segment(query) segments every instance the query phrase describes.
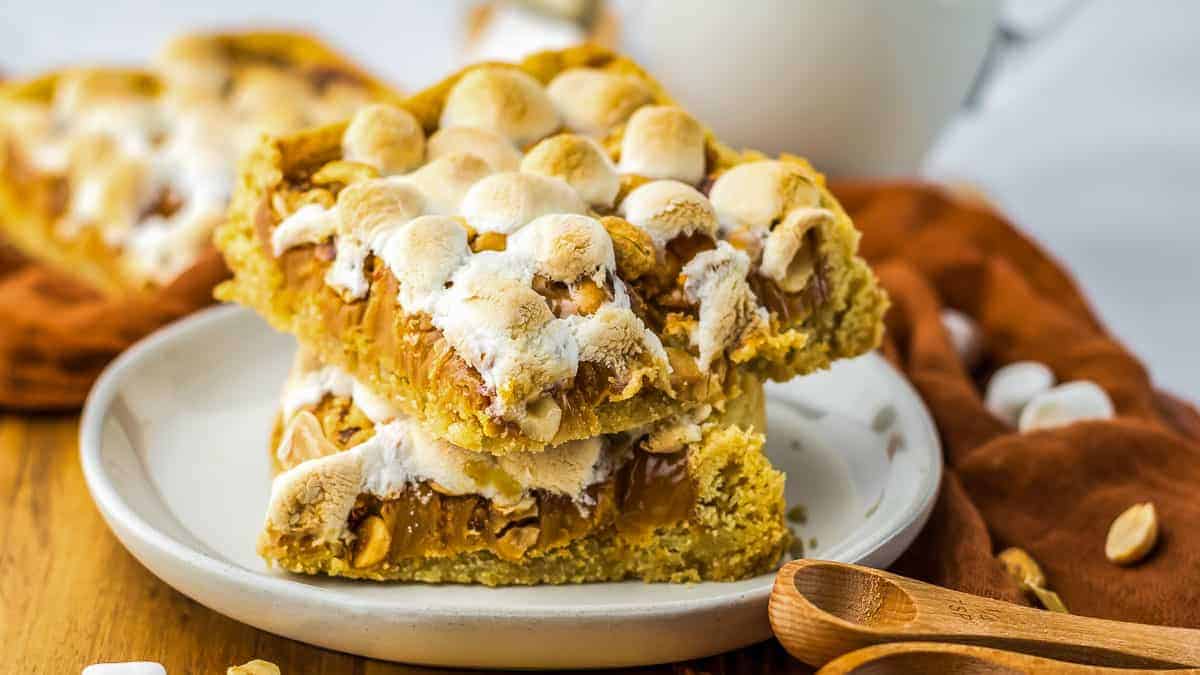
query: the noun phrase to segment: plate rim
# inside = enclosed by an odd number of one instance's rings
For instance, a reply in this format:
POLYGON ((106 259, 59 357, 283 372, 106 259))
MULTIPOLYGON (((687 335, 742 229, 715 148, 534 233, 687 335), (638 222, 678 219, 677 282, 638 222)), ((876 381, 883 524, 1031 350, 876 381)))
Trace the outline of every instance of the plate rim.
MULTIPOLYGON (((79 448, 81 466, 91 499, 122 546, 134 553, 119 530, 125 530, 141 544, 199 573, 249 592, 288 597, 307 604, 332 609, 344 609, 345 601, 341 591, 252 571, 180 541, 149 523, 125 499, 103 464, 103 428, 112 411, 112 405, 128 373, 164 346, 181 336, 216 323, 233 320, 244 314, 254 316, 252 310, 236 305, 217 305, 184 317, 139 340, 107 366, 87 396, 80 419, 79 448)), ((402 601, 354 597, 356 608, 402 610, 412 616, 456 621, 510 618, 550 623, 610 620, 617 616, 644 619, 668 619, 687 614, 702 613, 751 602, 767 603, 775 575, 775 571, 743 581, 763 580, 761 585, 747 590, 711 593, 698 597, 640 603, 594 604, 575 607, 458 605, 420 606, 407 605, 402 601)), ((851 549, 858 560, 870 556, 912 528, 922 530, 937 499, 943 471, 943 461, 933 461, 920 486, 923 497, 910 514, 872 545, 851 549)), ((930 441, 930 454, 942 459, 941 440, 927 405, 909 382, 892 364, 874 351, 865 356, 878 360, 895 380, 919 405, 923 430, 930 441)), ((192 597, 136 556, 149 572, 181 593, 192 597)))

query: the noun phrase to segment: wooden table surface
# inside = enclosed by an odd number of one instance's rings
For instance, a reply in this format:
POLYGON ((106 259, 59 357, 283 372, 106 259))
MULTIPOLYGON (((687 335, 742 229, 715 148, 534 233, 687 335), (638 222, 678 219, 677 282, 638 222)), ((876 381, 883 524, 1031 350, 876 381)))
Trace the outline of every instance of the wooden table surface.
MULTIPOLYGON (((180 594, 149 573, 117 542, 94 507, 84 482, 77 450, 77 419, 73 416, 30 416, 0 415, 0 674, 77 674, 88 663, 141 660, 163 663, 170 675, 224 673, 226 668, 258 657, 277 663, 285 675, 317 673, 352 673, 359 675, 450 672, 374 661, 315 647, 264 632, 218 614, 180 594)), ((635 670, 639 673, 751 673, 812 672, 786 655, 773 640, 733 653, 689 663, 635 670)))

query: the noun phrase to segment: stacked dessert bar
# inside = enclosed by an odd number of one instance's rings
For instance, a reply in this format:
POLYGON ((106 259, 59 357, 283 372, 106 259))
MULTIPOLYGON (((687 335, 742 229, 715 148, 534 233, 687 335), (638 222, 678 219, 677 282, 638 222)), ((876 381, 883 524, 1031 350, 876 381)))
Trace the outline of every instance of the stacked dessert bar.
POLYGON ((791 378, 877 346, 886 299, 856 251, 858 234, 817 173, 803 159, 734 151, 720 143, 635 64, 595 47, 537 54, 519 64, 480 64, 395 105, 368 105, 347 122, 266 140, 246 158, 230 214, 216 238, 235 277, 217 290, 220 297, 249 305, 300 342, 271 450, 277 472, 259 550, 267 560, 286 570, 363 578, 498 584, 562 583, 637 578, 656 581, 733 580, 764 572, 776 565, 790 537, 783 521, 783 478, 763 456, 763 380, 791 378))
POLYGON ((169 43, 152 68, 141 70, 105 68, 69 68, 33 80, 0 84, 0 236, 27 256, 49 263, 107 293, 124 296, 164 286, 189 269, 203 249, 210 246, 213 229, 225 214, 235 181, 237 158, 257 142, 259 132, 287 133, 346 118, 369 100, 395 100, 399 97, 311 37, 288 33, 243 33, 187 36, 169 43))

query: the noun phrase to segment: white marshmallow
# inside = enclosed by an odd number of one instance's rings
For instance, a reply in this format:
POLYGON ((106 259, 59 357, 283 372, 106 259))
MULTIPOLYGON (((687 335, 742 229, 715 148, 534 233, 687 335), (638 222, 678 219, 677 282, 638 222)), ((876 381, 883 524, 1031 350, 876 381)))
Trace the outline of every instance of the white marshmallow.
POLYGON ((626 120, 638 108, 653 101, 653 93, 643 81, 637 78, 590 68, 573 68, 562 72, 551 81, 547 88, 547 93, 561 113, 568 128, 585 134, 597 136, 602 135, 610 128, 626 120))
POLYGON ((1035 396, 1048 390, 1056 383, 1053 372, 1041 362, 1023 361, 1009 364, 997 370, 989 381, 985 396, 985 406, 998 417, 1012 424, 1016 424, 1024 408, 1035 396))
POLYGON ((982 331, 978 325, 972 318, 961 312, 950 308, 944 308, 941 313, 941 322, 954 348, 960 359, 968 369, 974 368, 982 358, 984 345, 982 331))
POLYGON ((675 179, 694 186, 705 177, 706 159, 704 129, 693 117, 680 108, 669 106, 643 106, 633 114, 625 129, 621 147, 620 172, 626 174, 634 174, 657 179, 675 179))
POLYGON ((476 127, 456 126, 439 129, 428 139, 427 152, 430 162, 446 155, 465 153, 475 155, 489 164, 494 172, 517 171, 523 157, 518 149, 505 137, 493 131, 476 127))
POLYGON ((83 669, 81 675, 166 675, 166 670, 161 664, 154 662, 123 662, 121 663, 104 663, 89 665, 83 669))
POLYGON ((1115 408, 1109 396, 1101 387, 1090 381, 1073 381, 1058 386, 1038 394, 1025 406, 1019 418, 1018 429, 1022 432, 1066 426, 1078 421, 1110 419, 1115 416, 1115 408))
POLYGON ((620 215, 649 234, 657 249, 661 250, 676 236, 700 233, 716 238, 718 226, 716 213, 707 198, 692 186, 673 180, 657 180, 642 185, 630 192, 622 202, 619 208, 620 215))
POLYGON ((479 232, 497 232, 508 235, 540 216, 553 213, 572 213, 583 214, 587 212, 587 206, 574 189, 562 179, 542 175, 517 172, 508 172, 491 175, 475 183, 464 197, 460 210, 469 225, 479 232))
POLYGON ((572 134, 560 134, 541 141, 527 153, 520 166, 520 171, 562 178, 573 187, 585 201, 592 205, 608 209, 612 207, 620 188, 620 179, 612 162, 605 151, 592 139, 572 134))
POLYGON ((491 130, 506 137, 519 146, 524 146, 552 134, 560 125, 559 114, 540 83, 527 73, 512 68, 485 66, 470 71, 461 77, 447 95, 440 120, 440 127, 469 126, 491 130))

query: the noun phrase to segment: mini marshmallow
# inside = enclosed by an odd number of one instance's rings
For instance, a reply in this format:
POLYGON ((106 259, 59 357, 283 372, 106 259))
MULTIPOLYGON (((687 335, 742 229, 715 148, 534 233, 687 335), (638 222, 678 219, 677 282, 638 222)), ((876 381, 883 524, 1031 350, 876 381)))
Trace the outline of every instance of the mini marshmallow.
POLYGON ((562 114, 566 126, 573 131, 595 136, 603 135, 612 127, 625 121, 638 108, 653 101, 653 92, 641 79, 591 68, 573 68, 564 71, 554 78, 547 87, 547 93, 562 114))
POLYGON ((356 113, 343 134, 342 142, 344 159, 374 165, 383 175, 404 173, 421 164, 425 154, 425 139, 423 130, 414 116, 406 110, 386 104, 374 104, 363 107, 356 113))
POLYGON ((351 300, 365 297, 370 286, 365 273, 366 259, 377 239, 383 239, 423 212, 425 205, 424 196, 416 187, 404 181, 384 178, 376 178, 355 183, 344 188, 338 195, 336 210, 339 217, 335 239, 336 257, 326 273, 325 282, 351 300))
POLYGON ((425 197, 417 187, 402 181, 379 178, 357 182, 339 191, 336 207, 339 217, 338 244, 343 245, 345 236, 352 236, 364 243, 369 243, 382 230, 400 225, 422 214, 425 208, 425 197))
POLYGON ((746 280, 750 265, 749 256, 721 240, 717 248, 699 253, 683 267, 682 272, 685 278, 684 291, 689 300, 699 304, 699 322, 692 336, 692 341, 699 349, 698 367, 703 371, 709 368, 713 360, 736 341, 753 322, 764 320, 765 309, 759 308, 755 297, 746 280))
POLYGON ((456 219, 446 216, 429 215, 416 218, 388 238, 379 254, 384 263, 398 280, 400 305, 408 313, 422 312, 433 313, 433 304, 449 279, 465 262, 470 254, 466 231, 456 219))
POLYGON ((675 179, 691 185, 697 185, 705 176, 706 160, 704 129, 693 117, 680 108, 671 106, 645 106, 638 109, 629 119, 622 138, 620 168, 621 173, 638 175, 658 179, 675 179))
POLYGON ((630 363, 643 354, 649 354, 650 362, 665 374, 670 371, 667 354, 658 337, 646 327, 642 320, 629 308, 606 305, 589 317, 573 317, 574 329, 580 348, 579 361, 601 363, 621 376, 628 371, 630 363))
POLYGON ((808 232, 819 225, 832 222, 834 213, 824 209, 810 208, 797 208, 788 213, 766 238, 763 249, 760 270, 763 275, 775 281, 784 292, 793 293, 803 290, 814 271, 814 252, 811 247, 805 246, 805 239, 808 232))
POLYGON ((166 675, 166 670, 161 664, 154 662, 123 662, 121 663, 102 663, 90 665, 83 669, 81 675, 166 675))
POLYGON ((302 245, 320 243, 334 235, 339 223, 338 215, 335 210, 325 208, 318 204, 307 204, 299 208, 277 225, 271 234, 272 252, 277 257, 290 248, 302 245))
POLYGON ((453 284, 439 304, 451 310, 434 314, 434 325, 441 329, 448 343, 479 372, 486 386, 496 393, 498 411, 506 415, 521 414, 526 401, 576 373, 578 366, 578 350, 568 323, 554 316, 543 297, 529 286, 527 281, 502 274, 498 266, 506 265, 504 253, 484 252, 473 255, 470 263, 452 277, 453 284))
POLYGON ((587 205, 570 185, 558 178, 519 172, 507 172, 492 175, 480 180, 468 191, 461 204, 460 211, 471 227, 480 232, 497 232, 508 235, 512 233, 539 216, 551 213, 587 213, 587 205))
POLYGON ((526 252, 533 257, 536 272, 552 280, 570 284, 584 277, 591 278, 599 284, 603 283, 606 271, 615 271, 615 258, 612 240, 600 222, 588 216, 575 214, 547 214, 536 219, 512 236, 509 242, 509 249, 515 253, 526 252))
POLYGON ((738 165, 720 175, 713 183, 709 196, 723 227, 730 229, 745 227, 761 230, 769 229, 774 222, 795 208, 820 206, 820 192, 809 176, 796 164, 774 160, 763 160, 738 165))
POLYGON ((969 316, 951 308, 944 308, 941 313, 941 322, 957 354, 967 369, 973 369, 980 361, 983 354, 983 333, 977 323, 969 316))
POLYGON ((1019 418, 1018 429, 1022 432, 1062 427, 1078 421, 1110 419, 1115 416, 1115 408, 1108 394, 1093 381, 1071 381, 1036 394, 1023 409, 1019 418))
POLYGON ((658 180, 644 184, 633 190, 620 204, 619 213, 628 221, 648 233, 658 249, 662 250, 670 241, 679 236, 700 233, 716 238, 718 226, 716 215, 712 205, 704 195, 691 186, 675 180, 658 180))
POLYGON ((998 417, 1012 424, 1016 424, 1025 406, 1037 395, 1050 389, 1055 383, 1054 373, 1041 362, 1023 361, 1009 364, 997 370, 989 381, 985 395, 985 407, 998 417))
POLYGON ((492 167, 484 160, 474 154, 456 153, 443 156, 433 160, 400 180, 410 181, 414 185, 425 195, 427 211, 434 214, 449 215, 457 214, 460 206, 467 193, 472 186, 493 172, 492 167))
POLYGON ((465 126, 477 127, 497 132, 519 146, 523 146, 552 134, 560 125, 558 113, 541 84, 531 76, 516 69, 492 66, 484 66, 472 70, 462 76, 449 92, 440 119, 440 127, 465 126))
POLYGON ((494 172, 517 171, 523 158, 520 152, 506 137, 492 131, 475 127, 456 126, 439 129, 428 139, 427 152, 430 161, 447 155, 465 153, 476 155, 490 165, 494 172))
POLYGON ((620 188, 620 179, 610 158, 594 140, 573 134, 561 134, 543 140, 528 151, 520 165, 520 171, 561 178, 574 188, 585 201, 594 206, 611 209, 620 188))

